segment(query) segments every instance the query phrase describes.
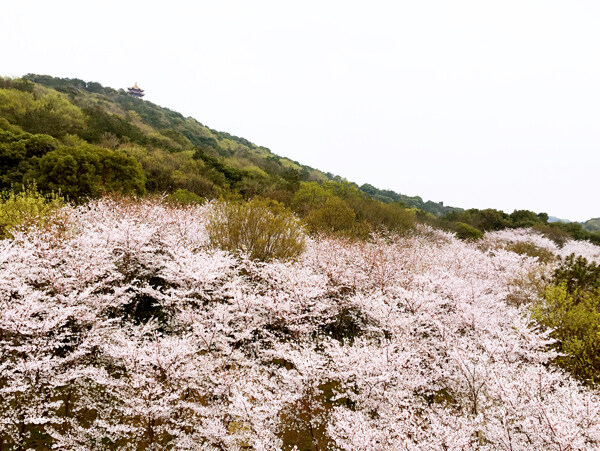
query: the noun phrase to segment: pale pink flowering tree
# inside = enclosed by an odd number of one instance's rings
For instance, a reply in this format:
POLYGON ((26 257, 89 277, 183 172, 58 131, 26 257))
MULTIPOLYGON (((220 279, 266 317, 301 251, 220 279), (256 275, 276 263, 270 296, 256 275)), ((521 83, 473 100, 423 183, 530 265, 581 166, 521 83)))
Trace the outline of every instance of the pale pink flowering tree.
MULTIPOLYGON (((154 202, 119 202, 106 199, 66 211, 67 219, 60 229, 36 230, 0 244, 0 448, 129 449, 276 449, 289 448, 386 450, 391 449, 588 449, 600 446, 599 396, 549 365, 548 337, 531 327, 528 309, 505 302, 514 290, 514 281, 542 268, 538 261, 500 248, 461 242, 449 234, 423 227, 411 236, 377 235, 369 243, 322 237, 309 240, 307 249, 298 262, 257 262, 210 248, 204 226, 212 205, 177 209, 154 202)), ((598 250, 587 245, 570 244, 591 256, 598 250)), ((512 240, 508 234, 488 240, 512 240)), ((516 232, 522 240, 530 232, 516 232)))

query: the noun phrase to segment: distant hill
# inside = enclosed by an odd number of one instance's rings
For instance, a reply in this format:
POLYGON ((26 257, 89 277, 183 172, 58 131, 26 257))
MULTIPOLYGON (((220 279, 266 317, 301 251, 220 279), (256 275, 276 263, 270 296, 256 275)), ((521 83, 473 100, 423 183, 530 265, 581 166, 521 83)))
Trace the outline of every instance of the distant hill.
POLYGON ((594 218, 589 220, 584 223, 583 224, 584 229, 585 229, 591 232, 596 232, 600 231, 600 218, 594 218))
POLYGON ((565 223, 571 223, 572 221, 566 219, 562 219, 557 217, 551 216, 549 216, 548 221, 548 222, 552 223, 556 222, 565 223))
MULTIPOLYGON (((600 218, 592 218, 587 221, 582 223, 577 223, 582 225, 583 229, 592 232, 596 232, 600 231, 600 218)), ((551 216, 550 216, 548 220, 549 224, 550 223, 558 222, 568 224, 574 223, 572 221, 551 216)))

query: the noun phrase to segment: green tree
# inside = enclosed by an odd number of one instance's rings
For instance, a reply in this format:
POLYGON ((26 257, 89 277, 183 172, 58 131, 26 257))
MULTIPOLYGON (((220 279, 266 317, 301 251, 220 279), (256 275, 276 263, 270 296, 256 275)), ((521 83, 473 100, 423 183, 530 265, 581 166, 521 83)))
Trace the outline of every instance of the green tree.
POLYGON ((27 133, 17 134, 0 130, 0 189, 7 189, 14 185, 21 185, 23 182, 23 177, 32 167, 34 157, 40 157, 58 147, 58 141, 51 137, 46 135, 31 135, 27 133))
POLYGON ((513 227, 532 227, 543 222, 541 218, 535 213, 531 211, 525 210, 515 210, 510 215, 511 222, 513 227))
POLYGON ((310 211, 321 207, 326 201, 329 196, 323 187, 316 182, 301 182, 298 190, 296 191, 292 200, 292 209, 302 216, 306 216, 310 211))
POLYGON ((340 234, 350 234, 355 224, 356 215, 354 211, 350 208, 346 202, 338 197, 329 197, 320 208, 310 211, 305 220, 311 231, 316 232, 320 232, 340 234))
POLYGON ((133 158, 120 151, 113 151, 106 149, 100 149, 99 152, 100 163, 99 167, 100 171, 100 185, 104 191, 115 192, 119 192, 123 194, 130 194, 143 195, 145 192, 145 186, 146 178, 140 163, 133 158))
POLYGON ((476 240, 482 238, 484 234, 482 231, 468 224, 460 222, 457 222, 454 226, 454 230, 458 238, 465 240, 476 240))
POLYGON ((73 148, 61 147, 44 155, 39 159, 38 168, 30 171, 26 174, 26 180, 37 182, 41 190, 59 192, 70 200, 77 200, 83 197, 97 197, 100 193, 101 170, 99 154, 86 148, 73 148))
POLYGON ((600 381, 600 267, 594 262, 590 262, 583 257, 572 255, 565 259, 553 274, 552 283, 544 292, 542 296, 532 307, 534 319, 545 328, 549 329, 552 337, 558 341, 553 345, 561 354, 556 359, 557 364, 588 384, 597 385, 600 381))

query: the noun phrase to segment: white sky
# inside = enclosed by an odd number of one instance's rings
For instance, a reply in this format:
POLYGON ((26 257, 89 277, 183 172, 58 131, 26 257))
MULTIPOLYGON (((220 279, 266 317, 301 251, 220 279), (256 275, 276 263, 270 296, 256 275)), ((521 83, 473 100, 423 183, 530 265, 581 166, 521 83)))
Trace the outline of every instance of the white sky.
POLYGON ((116 88, 131 86, 136 80, 147 93, 146 99, 188 115, 213 128, 241 136, 282 155, 354 181, 467 208, 530 209, 573 220, 584 220, 600 216, 597 187, 600 159, 600 1, 505 0, 475 1, 266 1, 60 1, 0 0, 0 75, 20 76, 30 72, 95 81, 116 88))

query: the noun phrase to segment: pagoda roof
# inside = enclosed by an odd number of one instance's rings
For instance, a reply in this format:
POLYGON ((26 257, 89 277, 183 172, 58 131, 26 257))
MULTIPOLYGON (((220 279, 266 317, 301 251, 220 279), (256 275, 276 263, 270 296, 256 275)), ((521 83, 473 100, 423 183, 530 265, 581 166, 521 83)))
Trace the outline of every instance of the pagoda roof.
POLYGON ((133 87, 129 87, 128 90, 138 91, 143 92, 144 90, 138 87, 137 83, 136 81, 133 87))

